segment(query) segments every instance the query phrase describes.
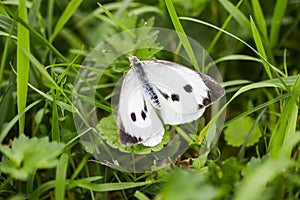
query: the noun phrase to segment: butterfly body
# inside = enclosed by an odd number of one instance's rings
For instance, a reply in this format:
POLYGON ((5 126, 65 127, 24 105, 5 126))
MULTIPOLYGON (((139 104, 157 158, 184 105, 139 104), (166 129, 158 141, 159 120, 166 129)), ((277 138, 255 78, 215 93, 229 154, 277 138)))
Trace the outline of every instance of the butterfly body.
POLYGON ((141 143, 146 146, 155 146, 161 142, 164 134, 164 129, 163 124, 167 124, 174 125, 187 123, 195 120, 201 117, 204 112, 206 107, 224 95, 224 89, 215 81, 210 77, 192 70, 179 64, 167 61, 155 60, 139 61, 136 57, 132 56, 130 58, 132 68, 125 76, 123 82, 119 101, 118 118, 118 125, 120 140, 122 144, 127 146, 141 143))

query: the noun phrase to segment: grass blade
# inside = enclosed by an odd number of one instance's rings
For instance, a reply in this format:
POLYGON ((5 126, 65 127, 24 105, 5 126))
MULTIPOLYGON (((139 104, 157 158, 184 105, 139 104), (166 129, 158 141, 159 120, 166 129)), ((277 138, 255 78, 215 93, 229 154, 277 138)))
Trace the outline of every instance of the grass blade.
POLYGON ((104 184, 88 183, 78 182, 77 187, 79 187, 91 190, 93 191, 104 192, 117 190, 121 190, 138 187, 148 185, 149 185, 153 182, 148 182, 148 181, 146 182, 130 182, 112 183, 102 183, 104 184))
MULTIPOLYGON (((29 60, 27 56, 23 52, 22 48, 29 52, 30 52, 30 48, 29 31, 20 23, 18 23, 18 40, 17 45, 18 43, 17 56, 17 95, 18 113, 20 113, 24 110, 26 106, 27 94, 28 87, 27 87, 29 72, 29 60)), ((18 11, 19 13, 19 17, 23 19, 25 23, 28 23, 27 18, 27 14, 26 1, 24 0, 20 0, 19 3, 18 11)), ((23 134, 24 133, 25 121, 25 115, 22 115, 19 120, 19 134, 23 134)))
POLYGON ((66 184, 66 179, 68 163, 68 155, 64 153, 60 158, 59 162, 56 169, 55 189, 55 199, 60 200, 64 200, 66 184))
POLYGON ((2 143, 2 142, 9 132, 10 130, 21 117, 29 110, 41 102, 43 100, 38 100, 34 102, 29 105, 17 115, 8 123, 6 125, 1 131, 0 138, 0 143, 2 143))
MULTIPOLYGON (((251 31, 251 27, 249 26, 248 19, 238 8, 238 6, 234 6, 230 1, 226 0, 221 0, 223 1, 219 1, 223 6, 229 13, 232 13, 233 17, 237 22, 245 31, 245 33, 250 33, 251 31)), ((241 1, 237 4, 239 5, 242 1, 241 1)))
POLYGON ((277 0, 275 6, 274 13, 273 11, 273 16, 271 24, 270 41, 272 47, 276 46, 276 45, 278 42, 280 30, 282 20, 284 16, 285 11, 287 6, 288 0, 277 0))
POLYGON ((52 141, 55 141, 60 142, 60 136, 59 119, 57 103, 57 99, 59 96, 59 91, 57 91, 53 88, 51 92, 52 94, 53 99, 52 110, 52 120, 51 118, 52 124, 52 131, 51 129, 52 135, 52 141))
MULTIPOLYGON (((298 76, 298 78, 295 82, 293 86, 291 91, 292 95, 285 103, 281 114, 276 127, 271 136, 270 142, 269 145, 269 149, 273 157, 277 157, 282 146, 285 146, 288 142, 290 138, 292 138, 296 131, 298 116, 298 109, 297 101, 299 97, 300 93, 300 76, 298 76)), ((293 146, 290 146, 286 151, 284 156, 289 157, 291 153, 293 146)))
POLYGON ((183 27, 182 27, 171 0, 165 0, 166 5, 170 16, 175 29, 178 33, 178 36, 188 55, 192 62, 192 63, 196 70, 200 70, 198 65, 197 60, 193 52, 193 50, 184 31, 183 27))
POLYGON ((74 13, 80 5, 82 1, 83 0, 73 0, 72 2, 71 0, 67 7, 62 14, 57 23, 54 29, 54 31, 50 39, 50 42, 52 42, 67 22, 73 15, 74 13))
POLYGON ((132 32, 127 28, 125 24, 123 24, 121 20, 120 20, 116 17, 106 8, 101 4, 98 2, 99 7, 102 9, 103 9, 103 10, 107 16, 109 16, 112 20, 116 22, 120 28, 124 31, 129 31, 128 33, 133 37, 135 36, 133 32, 132 32))
POLYGON ((9 46, 10 42, 10 37, 8 37, 6 41, 5 46, 4 48, 2 57, 0 67, 0 91, 2 87, 2 83, 4 68, 6 63, 8 51, 9 46))
POLYGON ((273 65, 264 57, 254 48, 242 39, 231 33, 212 24, 204 21, 193 18, 187 17, 180 17, 180 19, 194 22, 199 23, 217 30, 221 31, 226 34, 235 39, 239 41, 245 45, 254 52, 265 62, 269 65, 276 74, 284 76, 285 74, 278 69, 273 65))
POLYGON ((262 63, 269 78, 270 79, 272 80, 273 79, 269 65, 265 62, 264 61, 264 60, 268 58, 267 57, 265 52, 263 44, 258 31, 252 18, 250 18, 250 22, 252 30, 253 37, 258 51, 263 58, 264 58, 263 62, 262 63))
MULTIPOLYGON (((240 0, 238 3, 226 19, 221 28, 221 29, 225 29, 228 25, 234 15, 235 11, 239 9, 238 8, 241 4, 243 0, 240 0)), ((207 51, 209 54, 214 47, 220 37, 223 32, 222 31, 218 31, 218 32, 210 44, 207 49, 207 51)))
POLYGON ((268 39, 267 28, 265 21, 265 18, 259 2, 258 0, 251 0, 254 14, 254 18, 259 30, 260 30, 264 38, 264 39, 268 39))

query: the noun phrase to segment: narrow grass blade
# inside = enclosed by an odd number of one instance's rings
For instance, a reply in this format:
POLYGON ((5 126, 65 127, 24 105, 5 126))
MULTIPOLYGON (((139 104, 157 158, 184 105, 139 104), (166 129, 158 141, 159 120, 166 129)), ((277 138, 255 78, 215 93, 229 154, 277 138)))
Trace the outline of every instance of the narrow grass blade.
MULTIPOLYGON (((29 72, 29 59, 24 53, 21 48, 25 49, 26 51, 30 52, 30 45, 29 32, 23 25, 19 23, 18 26, 18 36, 17 63, 17 97, 18 113, 20 113, 25 109, 27 100, 27 92, 28 88, 27 87, 29 72)), ((28 23, 27 18, 27 14, 26 1, 24 0, 20 0, 19 3, 18 9, 19 15, 19 17, 23 19, 25 23, 28 23)), ((24 133, 25 121, 25 115, 22 115, 19 120, 19 134, 23 134, 24 133)))
POLYGON ((14 105, 13 95, 15 82, 15 75, 12 75, 9 82, 10 82, 8 86, 7 86, 5 91, 1 94, 0 103, 0 109, 1 113, 0 118, 0 130, 1 130, 7 118, 8 115, 9 117, 9 113, 13 113, 12 110, 12 108, 14 105))
POLYGON ((134 194, 134 197, 138 199, 139 200, 150 200, 145 194, 137 190, 134 194))
POLYGON ((52 131, 52 141, 55 141, 60 142, 60 136, 59 119, 57 103, 57 99, 59 95, 59 91, 57 91, 54 89, 52 89, 52 95, 53 99, 52 110, 52 117, 51 121, 52 127, 51 133, 52 131))
MULTIPOLYGON (((45 93, 38 89, 33 86, 34 85, 29 84, 29 87, 32 89, 47 100, 51 102, 53 102, 53 96, 50 95, 45 93)), ((75 112, 75 111, 72 106, 62 101, 56 101, 56 104, 62 108, 63 109, 67 111, 73 113, 71 112, 75 112)))
MULTIPOLYGON (((298 78, 292 88, 292 95, 285 103, 282 109, 282 111, 276 127, 271 136, 269 146, 269 150, 271 154, 271 156, 276 157, 277 157, 282 146, 286 145, 287 141, 291 138, 293 138, 293 134, 295 134, 297 125, 298 115, 298 110, 299 108, 297 104, 300 94, 300 80, 298 75, 298 78)), ((289 147, 291 149, 287 150, 285 157, 289 157, 293 147, 289 147)))
POLYGON ((13 29, 14 31, 15 26, 12 25, 11 27, 10 34, 9 34, 5 43, 4 50, 3 50, 1 62, 0 67, 0 90, 1 92, 2 84, 3 74, 6 63, 7 60, 9 47, 11 42, 12 35, 13 29))
POLYGON ((0 139, 0 145, 4 139, 7 135, 10 130, 21 117, 22 116, 29 110, 41 102, 43 100, 38 100, 34 102, 29 105, 24 109, 9 122, 8 122, 4 128, 4 129, 1 130, 0 139))
POLYGON ((275 6, 275 8, 273 14, 271 25, 270 39, 271 45, 272 47, 276 46, 276 45, 278 42, 280 30, 282 20, 284 16, 284 12, 285 13, 288 1, 289 0, 277 0, 275 6))
POLYGON ((178 36, 188 55, 191 60, 193 65, 195 68, 195 69, 199 71, 200 69, 198 65, 197 60, 195 56, 192 48, 190 44, 183 28, 176 13, 175 9, 171 0, 165 0, 166 5, 170 16, 175 29, 178 33, 178 36))
MULTIPOLYGON (((17 26, 16 28, 15 23, 12 19, 5 15, 0 14, 0 27, 7 31, 7 32, 11 32, 13 36, 17 36, 17 26), (13 31, 10 31, 11 30, 13 31)), ((0 4, 0 9, 1 7, 1 2, 0 4)))
POLYGON ((254 14, 254 18, 257 25, 264 38, 264 39, 268 40, 268 37, 267 28, 264 15, 259 2, 258 0, 251 0, 252 5, 254 14))
POLYGON ((48 191, 53 188, 54 188, 56 182, 54 181, 56 180, 53 180, 49 181, 41 185, 34 190, 31 194, 28 199, 31 200, 41 199, 40 196, 47 191, 48 191))
POLYGON ((110 17, 111 19, 117 23, 120 28, 124 31, 128 31, 128 32, 131 36, 135 37, 134 33, 132 32, 127 28, 125 24, 124 24, 117 18, 106 8, 101 4, 98 2, 99 7, 102 8, 106 15, 110 17))
MULTIPOLYGON (((68 62, 56 48, 43 36, 33 28, 28 25, 29 24, 25 22, 24 19, 16 15, 15 12, 7 8, 6 9, 6 10, 9 14, 11 16, 20 24, 23 25, 29 32, 31 34, 29 35, 38 40, 36 41, 40 42, 41 47, 42 46, 48 47, 53 54, 54 54, 63 61, 66 62, 68 62)), ((0 26, 2 26, 3 25, 6 30, 10 30, 10 28, 12 25, 12 20, 2 15, 0 15, 0 26)), ((14 34, 16 30, 14 28, 12 33, 14 34)), ((0 5, 1 7, 1 3, 0 5)))
POLYGON ((91 183, 87 183, 77 182, 79 183, 75 186, 91 190, 93 191, 104 192, 117 190, 121 190, 138 187, 148 185, 149 185, 153 182, 130 182, 112 183, 105 183, 101 184, 91 183))
MULTIPOLYGON (((255 43, 258 50, 258 51, 263 58, 264 56, 264 59, 268 59, 267 58, 262 41, 259 33, 252 18, 250 18, 250 22, 252 30, 252 32, 255 43)), ((269 65, 267 63, 263 62, 263 65, 267 74, 269 78, 270 79, 272 80, 273 79, 271 71, 269 65)))
POLYGON ((84 156, 79 164, 79 166, 78 164, 70 179, 72 181, 78 176, 81 171, 87 164, 87 162, 89 158, 91 155, 89 154, 85 154, 85 156, 84 156))
MULTIPOLYGON (((240 0, 238 3, 226 19, 221 28, 221 29, 225 29, 228 25, 234 15, 235 11, 236 12, 243 1, 244 0, 240 0)), ((222 33, 223 33, 222 31, 218 31, 218 32, 210 44, 207 49, 207 52, 210 53, 211 51, 212 50, 219 39, 222 33)))
POLYGON ((67 22, 73 15, 82 2, 82 0, 73 0, 72 2, 71 0, 67 7, 62 14, 57 23, 54 29, 54 31, 50 39, 50 42, 52 42, 67 22))
POLYGON ((0 1, 0 14, 2 15, 4 15, 8 17, 10 16, 8 14, 2 6, 2 4, 0 1))
POLYGON ((55 199, 58 200, 64 200, 66 184, 66 180, 68 163, 68 155, 64 153, 64 154, 61 155, 59 162, 56 169, 55 189, 55 199))
POLYGON ((242 43, 254 52, 265 62, 269 65, 276 74, 284 76, 285 74, 278 69, 267 60, 254 48, 246 42, 240 38, 233 34, 229 32, 214 25, 204 21, 193 18, 185 17, 179 17, 180 19, 194 22, 199 23, 204 25, 215 29, 221 31, 226 34, 235 39, 241 42, 242 43))
POLYGON ((236 97, 245 92, 253 89, 269 87, 273 87, 275 88, 280 87, 280 85, 272 82, 263 81, 265 82, 260 82, 247 85, 240 88, 226 103, 219 111, 210 121, 201 131, 198 138, 200 145, 211 127, 217 120, 220 117, 227 107, 236 97))
MULTIPOLYGON (((226 0, 219 0, 219 1, 228 12, 228 13, 232 13, 233 17, 237 22, 245 31, 245 33, 250 33, 251 31, 251 27, 249 25, 248 18, 236 7, 238 6, 234 6, 230 1, 226 0)), ((242 1, 241 1, 237 4, 239 5, 242 1)))

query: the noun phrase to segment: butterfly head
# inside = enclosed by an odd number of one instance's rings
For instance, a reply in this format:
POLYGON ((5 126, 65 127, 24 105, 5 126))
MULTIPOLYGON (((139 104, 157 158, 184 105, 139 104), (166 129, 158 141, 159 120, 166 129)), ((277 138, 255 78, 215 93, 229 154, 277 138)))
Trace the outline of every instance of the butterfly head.
POLYGON ((130 55, 129 60, 131 64, 131 67, 133 67, 141 65, 141 61, 135 56, 131 56, 130 55))

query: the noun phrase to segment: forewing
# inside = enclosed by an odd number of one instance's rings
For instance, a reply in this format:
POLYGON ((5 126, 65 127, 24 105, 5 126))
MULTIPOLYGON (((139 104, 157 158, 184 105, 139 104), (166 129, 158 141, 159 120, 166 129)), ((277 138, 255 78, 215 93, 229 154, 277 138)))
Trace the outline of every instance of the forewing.
POLYGON ((119 100, 118 117, 118 129, 120 140, 122 144, 127 146, 136 144, 141 143, 147 146, 154 146, 160 143, 162 139, 164 132, 163 124, 155 111, 149 102, 144 96, 142 85, 136 76, 133 70, 130 70, 125 76, 123 81, 119 100))
MULTIPOLYGON (((211 96, 212 92, 209 87, 214 84, 219 85, 211 78, 206 75, 201 74, 181 65, 172 62, 156 60, 151 61, 144 61, 143 68, 148 80, 156 89, 161 105, 160 114, 164 122, 168 124, 180 124, 190 122, 201 117, 206 107, 210 105, 213 102, 211 96)), ((215 100, 219 98, 222 92, 218 94, 213 93, 215 100)), ((218 89, 223 89, 220 85, 218 89)))

